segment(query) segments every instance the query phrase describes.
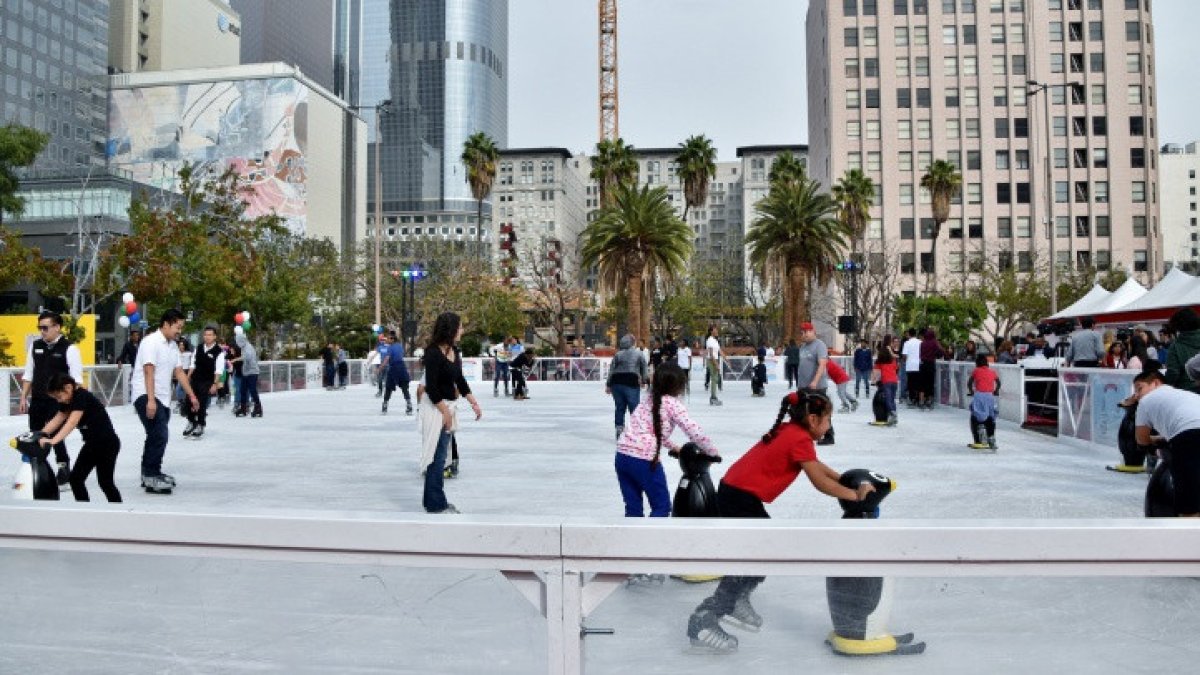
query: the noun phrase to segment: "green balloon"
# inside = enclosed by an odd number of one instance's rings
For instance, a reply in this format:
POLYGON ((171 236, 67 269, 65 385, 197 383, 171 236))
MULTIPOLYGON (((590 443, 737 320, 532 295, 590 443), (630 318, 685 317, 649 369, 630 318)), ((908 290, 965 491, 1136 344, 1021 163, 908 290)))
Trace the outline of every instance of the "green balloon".
POLYGON ((249 331, 252 327, 250 320, 244 320, 242 324, 241 324, 244 331, 249 331))

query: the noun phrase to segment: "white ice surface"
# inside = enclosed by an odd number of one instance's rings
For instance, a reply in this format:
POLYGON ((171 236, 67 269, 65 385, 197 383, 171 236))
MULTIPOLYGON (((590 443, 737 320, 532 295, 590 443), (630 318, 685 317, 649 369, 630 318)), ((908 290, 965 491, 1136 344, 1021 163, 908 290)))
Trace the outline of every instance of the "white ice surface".
MULTIPOLYGON (((544 673, 545 641, 542 619, 497 572, 252 562, 5 550, 0 550, 0 672, 307 672, 544 673)), ((832 656, 821 643, 830 626, 822 579, 780 576, 766 580, 753 597, 767 624, 760 634, 742 634, 739 654, 723 657, 686 655, 685 618, 712 587, 670 581, 659 587, 618 589, 587 621, 588 626, 616 628, 616 635, 586 637, 588 673, 965 672, 1190 672, 1200 654, 1200 583, 1193 579, 899 579, 891 626, 897 632, 912 630, 930 645, 924 656, 853 660, 832 656)), ((419 512, 421 492, 415 419, 404 415, 398 392, 384 417, 372 389, 362 386, 339 392, 312 391, 264 395, 264 419, 233 418, 227 410, 212 410, 207 435, 198 443, 181 438, 184 420, 174 415, 164 469, 179 480, 172 496, 147 495, 137 487, 143 431, 130 407, 110 411, 124 444, 116 472, 128 508, 237 513, 253 510, 419 512)), ((895 477, 899 490, 883 503, 884 518, 1140 518, 1146 478, 1104 471, 1119 459, 1116 449, 1089 451, 1001 423, 998 454, 978 454, 966 448, 969 434, 963 410, 901 411, 898 428, 869 427, 869 404, 854 414, 834 416, 838 442, 819 453, 835 469, 870 468, 895 477)), ((465 514, 619 517, 623 509, 613 470, 612 402, 595 383, 533 383, 530 401, 514 402, 482 389, 483 421, 463 421, 459 437, 463 457, 461 478, 447 482, 447 495, 465 514)), ((767 399, 751 399, 748 383, 729 383, 722 407, 711 407, 697 394, 688 408, 727 458, 713 468, 714 482, 774 421, 780 386, 767 399)), ((838 518, 837 504, 801 479, 768 509, 775 518, 838 518)), ((25 418, 0 418, 0 439, 24 430, 25 418)), ((0 454, 0 477, 14 474, 19 458, 8 450, 0 454)), ((668 483, 674 488, 680 470, 667 462, 668 483)), ((92 500, 104 500, 92 478, 92 500)))

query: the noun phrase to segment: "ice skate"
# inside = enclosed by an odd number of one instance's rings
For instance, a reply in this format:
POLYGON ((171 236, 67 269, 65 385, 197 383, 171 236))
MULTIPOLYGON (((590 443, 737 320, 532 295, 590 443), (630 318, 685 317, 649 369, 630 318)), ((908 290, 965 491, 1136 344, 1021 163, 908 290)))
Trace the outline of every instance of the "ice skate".
POLYGON ((990 435, 988 438, 988 445, 990 449, 994 451, 998 449, 995 437, 990 435))
POLYGON ((176 484, 166 481, 163 474, 158 476, 143 476, 141 483, 147 493, 156 494, 163 494, 167 495, 171 494, 176 484))
POLYGON ((843 405, 838 409, 838 413, 843 414, 851 412, 851 409, 849 405, 843 405))
POLYGON ((407 401, 406 404, 406 415, 410 415, 409 416, 413 415, 413 406, 411 402, 412 401, 407 401))
POLYGON ((887 420, 886 425, 890 427, 895 427, 898 423, 898 418, 894 413, 890 413, 887 420))
POLYGON ((455 515, 461 513, 454 505, 448 503, 446 507, 439 511, 433 512, 429 512, 435 514, 455 515))
POLYGON ((693 651, 698 653, 729 654, 737 651, 738 645, 737 638, 727 633, 720 625, 717 617, 712 612, 696 612, 689 618, 687 631, 693 651))
POLYGON ((735 628, 752 632, 759 632, 763 623, 762 617, 752 607, 747 597, 743 596, 737 599, 733 611, 720 617, 720 621, 735 628))
POLYGON ((56 479, 59 486, 61 487, 69 485, 69 481, 70 471, 69 462, 58 462, 57 467, 56 479))
POLYGON ((452 460, 450 464, 445 468, 443 474, 444 478, 453 479, 458 477, 459 473, 459 469, 458 460, 452 460))
POLYGON ((388 401, 384 400, 382 404, 382 414, 387 414, 388 410, 388 401))
POLYGON ((663 574, 633 574, 625 582, 626 587, 636 587, 659 586, 664 585, 667 576, 663 574))
POLYGON ((851 404, 851 412, 856 412, 858 408, 858 404, 859 405, 857 400, 852 400, 850 406, 851 404))
POLYGON ((259 418, 263 417, 263 412, 261 404, 262 403, 256 402, 250 417, 255 418, 259 418))
POLYGON ((195 430, 197 425, 193 422, 189 421, 184 431, 183 432, 183 436, 188 437, 192 436, 195 430))
POLYGON ((245 406, 236 403, 233 409, 233 413, 235 417, 242 417, 246 416, 245 406))
POLYGON ((204 433, 205 429, 205 425, 196 425, 190 437, 194 440, 199 440, 204 433))

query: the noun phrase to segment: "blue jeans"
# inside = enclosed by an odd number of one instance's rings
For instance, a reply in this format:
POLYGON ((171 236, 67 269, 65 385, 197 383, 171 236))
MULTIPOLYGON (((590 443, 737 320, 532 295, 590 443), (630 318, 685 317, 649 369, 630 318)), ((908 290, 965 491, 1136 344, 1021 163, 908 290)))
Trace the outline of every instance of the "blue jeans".
POLYGON ((493 382, 494 391, 497 391, 500 383, 503 382, 507 394, 509 385, 509 373, 510 367, 507 361, 501 362, 496 360, 493 382))
POLYGON ((867 370, 856 370, 855 383, 855 395, 858 395, 860 381, 864 388, 864 395, 870 395, 870 380, 871 370, 867 370))
POLYGON ((260 402, 257 386, 258 374, 252 375, 243 375, 238 387, 237 404, 245 407, 250 399, 257 405, 261 403, 260 402))
POLYGON ((437 513, 447 509, 448 503, 444 491, 444 478, 443 474, 448 451, 453 435, 443 428, 440 433, 432 462, 426 467, 424 480, 423 507, 428 513, 437 513))
POLYGON ((141 472, 143 476, 157 476, 162 474, 162 463, 169 436, 168 426, 171 410, 171 405, 165 405, 158 401, 156 413, 153 419, 148 419, 146 411, 148 397, 143 394, 134 401, 134 408, 146 432, 141 464, 141 472))
POLYGON ((624 385, 615 384, 610 387, 615 406, 615 425, 623 428, 625 419, 626 412, 632 413, 640 402, 640 388, 624 385))
POLYGON ((884 399, 886 403, 888 412, 894 414, 896 411, 896 401, 897 383, 881 383, 878 387, 882 390, 884 399))
POLYGON ((649 460, 645 460, 616 452, 615 467, 625 507, 625 517, 640 517, 644 516, 643 503, 643 493, 649 501, 651 510, 650 517, 668 517, 671 512, 671 502, 662 462, 652 464, 649 460))

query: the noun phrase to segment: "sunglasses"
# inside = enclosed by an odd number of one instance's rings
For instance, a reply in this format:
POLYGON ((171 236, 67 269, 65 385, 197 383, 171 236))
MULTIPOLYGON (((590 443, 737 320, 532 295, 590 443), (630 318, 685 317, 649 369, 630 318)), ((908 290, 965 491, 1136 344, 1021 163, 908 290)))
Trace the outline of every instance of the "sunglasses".
POLYGON ((49 330, 54 326, 51 324, 49 325, 38 325, 38 329, 40 332, 44 332, 49 330))

